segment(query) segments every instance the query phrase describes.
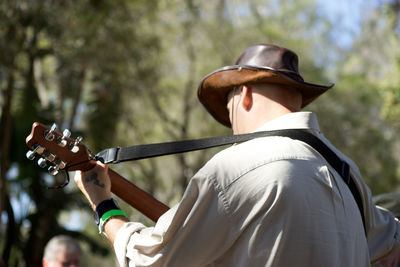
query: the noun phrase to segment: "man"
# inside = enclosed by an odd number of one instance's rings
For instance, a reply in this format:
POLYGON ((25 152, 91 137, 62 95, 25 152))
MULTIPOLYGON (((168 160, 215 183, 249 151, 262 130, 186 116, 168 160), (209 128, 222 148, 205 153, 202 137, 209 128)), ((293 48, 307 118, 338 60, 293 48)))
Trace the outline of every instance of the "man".
POLYGON ((115 210, 115 216, 103 216, 100 227, 113 245, 121 266, 356 266, 369 266, 371 262, 392 252, 393 263, 397 261, 399 224, 392 214, 373 205, 370 193, 354 163, 335 148, 329 142, 320 132, 316 116, 312 113, 299 111, 334 85, 322 86, 304 82, 298 71, 298 57, 293 51, 273 45, 261 44, 247 48, 240 56, 235 65, 219 69, 206 76, 201 82, 198 91, 200 101, 217 121, 232 128, 234 134, 238 134, 281 129, 301 129, 306 130, 318 137, 349 164, 363 203, 365 225, 354 197, 341 177, 316 150, 301 141, 279 136, 257 138, 231 147, 217 154, 201 169, 192 178, 181 201, 162 216, 154 227, 148 227, 136 222, 128 222, 111 199, 109 178, 106 174, 107 166, 100 163, 90 172, 76 174, 75 181, 86 196, 94 209, 102 214, 107 210, 115 210))
POLYGON ((78 267, 80 266, 82 251, 80 246, 78 242, 74 239, 68 236, 63 235, 59 235, 52 238, 47 244, 45 248, 43 259, 42 261, 43 267, 78 267))

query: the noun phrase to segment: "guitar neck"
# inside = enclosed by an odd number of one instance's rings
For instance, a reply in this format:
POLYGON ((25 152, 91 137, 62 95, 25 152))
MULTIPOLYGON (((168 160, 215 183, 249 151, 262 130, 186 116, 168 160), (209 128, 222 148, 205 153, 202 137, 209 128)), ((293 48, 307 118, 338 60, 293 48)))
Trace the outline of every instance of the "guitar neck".
MULTIPOLYGON (((38 164, 45 166, 46 160, 55 163, 49 169, 50 174, 55 175, 67 166, 73 166, 73 168, 68 168, 69 171, 79 170, 84 171, 90 170, 95 164, 90 155, 85 145, 81 143, 82 137, 75 139, 70 138, 71 133, 66 128, 62 134, 57 130, 57 125, 54 124, 50 127, 34 121, 30 135, 26 139, 26 143, 31 150, 27 153, 28 159, 33 160, 38 154, 40 157, 38 164)), ((159 217, 170 208, 165 205, 146 192, 136 186, 109 168, 109 174, 111 181, 111 191, 116 195, 154 221, 157 221, 159 217)))
POLYGON ((116 195, 133 207, 155 222, 157 221, 159 217, 167 211, 170 208, 161 202, 148 193, 136 186, 132 183, 127 180, 114 171, 109 169, 108 173, 110 177, 111 181, 111 191, 116 195))

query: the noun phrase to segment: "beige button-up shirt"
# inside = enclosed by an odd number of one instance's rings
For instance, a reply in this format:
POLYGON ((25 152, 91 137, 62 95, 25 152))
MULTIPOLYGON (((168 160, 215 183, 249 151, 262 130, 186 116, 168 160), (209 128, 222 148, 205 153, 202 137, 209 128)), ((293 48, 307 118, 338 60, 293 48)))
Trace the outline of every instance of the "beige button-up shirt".
POLYGON ((395 246, 399 246, 399 223, 389 212, 372 204, 370 191, 363 181, 356 165, 333 147, 321 133, 315 115, 309 112, 300 112, 285 115, 267 123, 258 130, 297 129, 307 129, 320 138, 351 166, 351 172, 360 191, 364 204, 367 233, 366 238, 357 204, 347 186, 333 168, 329 166, 322 156, 307 144, 284 137, 263 137, 232 146, 215 155, 191 180, 181 201, 162 216, 153 227, 146 227, 140 223, 128 222, 119 231, 113 244, 120 266, 253 266, 322 266, 326 267, 351 266, 369 266, 371 261, 385 255, 395 246))

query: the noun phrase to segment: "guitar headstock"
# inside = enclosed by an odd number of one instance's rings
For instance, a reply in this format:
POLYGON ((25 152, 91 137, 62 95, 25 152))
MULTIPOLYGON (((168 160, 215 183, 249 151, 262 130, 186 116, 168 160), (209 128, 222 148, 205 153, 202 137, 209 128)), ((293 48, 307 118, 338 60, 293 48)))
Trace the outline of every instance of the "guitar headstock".
POLYGON ((26 153, 28 159, 33 160, 36 156, 40 156, 38 161, 38 165, 43 168, 47 166, 47 162, 51 164, 48 170, 50 174, 55 175, 60 171, 68 167, 68 171, 81 170, 85 171, 91 169, 94 165, 90 160, 93 158, 91 154, 84 144, 81 143, 83 137, 78 137, 75 139, 70 138, 71 132, 67 129, 60 133, 57 129, 56 123, 49 127, 40 123, 37 122, 33 123, 31 133, 26 139, 26 143, 31 150, 26 153))

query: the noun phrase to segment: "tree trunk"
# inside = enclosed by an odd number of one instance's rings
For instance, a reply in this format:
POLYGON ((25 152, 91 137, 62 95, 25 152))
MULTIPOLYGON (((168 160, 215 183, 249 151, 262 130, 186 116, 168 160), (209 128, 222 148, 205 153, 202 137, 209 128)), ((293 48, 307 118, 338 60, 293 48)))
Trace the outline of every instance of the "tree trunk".
POLYGON ((9 159, 10 147, 12 131, 12 123, 11 110, 12 96, 14 85, 14 74, 12 69, 9 69, 8 75, 7 86, 4 95, 5 102, 3 108, 2 113, 2 117, 1 126, 3 133, 1 137, 2 138, 1 143, 2 144, 1 149, 0 174, 0 221, 0 226, 2 226, 2 217, 1 215, 4 210, 5 206, 6 190, 6 181, 7 183, 6 174, 10 165, 9 159))
POLYGON ((15 221, 14 212, 9 199, 9 194, 6 194, 6 196, 4 196, 5 202, 5 210, 7 213, 8 220, 7 225, 7 229, 4 240, 4 248, 2 254, 3 259, 5 263, 9 263, 10 256, 12 247, 13 245, 16 246, 16 241, 18 240, 19 236, 19 232, 15 221))
MULTIPOLYGON (((46 199, 52 199, 55 192, 50 191, 47 198, 46 197, 43 191, 44 187, 40 182, 40 171, 39 169, 32 181, 34 181, 31 185, 31 189, 33 193, 33 199, 38 208, 37 212, 30 217, 31 225, 29 233, 29 237, 24 247, 24 259, 26 266, 41 266, 41 259, 47 236, 50 230, 51 222, 54 221, 55 212, 52 203, 46 203, 46 199)), ((24 103, 29 103, 33 99, 37 99, 37 92, 34 79, 36 54, 35 53, 37 45, 37 31, 32 38, 28 55, 29 61, 28 70, 26 74, 25 95, 24 103)), ((28 106, 24 113, 31 113, 27 116, 34 116, 34 112, 28 106)))
POLYGON ((85 64, 82 64, 81 69, 79 75, 79 82, 75 96, 73 100, 73 104, 72 111, 68 126, 71 131, 74 129, 74 120, 77 113, 78 104, 81 102, 81 98, 83 90, 84 83, 86 75, 86 68, 85 64))

